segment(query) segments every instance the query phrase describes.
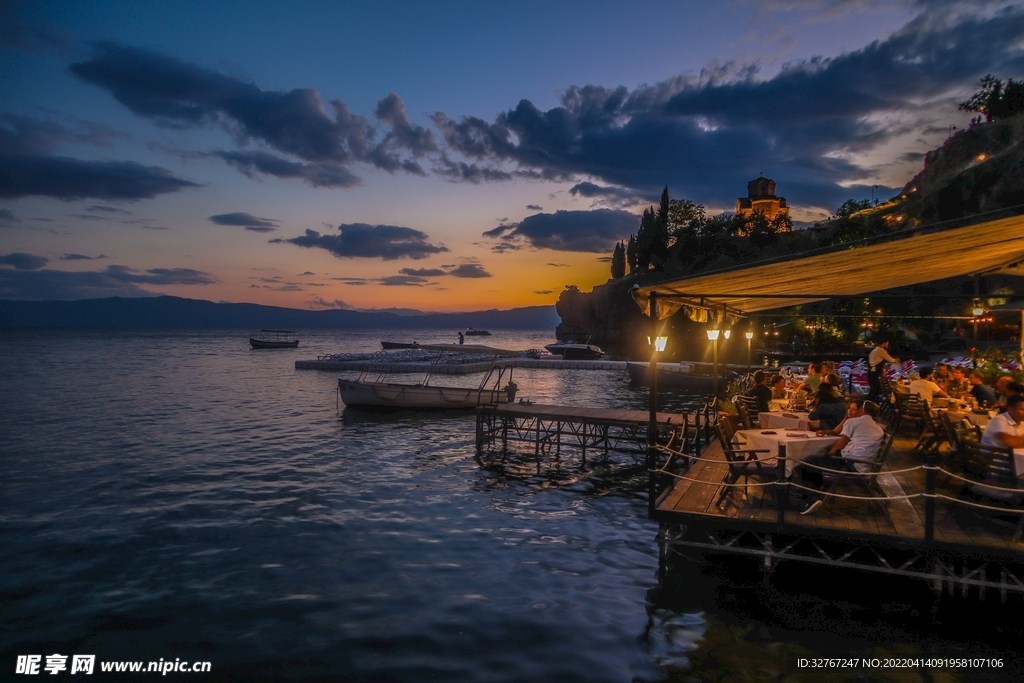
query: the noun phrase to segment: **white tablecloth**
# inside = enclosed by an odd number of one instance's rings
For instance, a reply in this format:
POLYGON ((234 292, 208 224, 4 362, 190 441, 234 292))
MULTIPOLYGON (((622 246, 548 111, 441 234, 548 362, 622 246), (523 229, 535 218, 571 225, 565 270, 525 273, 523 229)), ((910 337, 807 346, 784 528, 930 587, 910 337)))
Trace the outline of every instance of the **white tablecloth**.
POLYGON ((780 412, 759 412, 759 424, 764 429, 810 430, 809 412, 790 412, 784 414, 780 412))
POLYGON ((778 429, 779 430, 740 430, 736 433, 746 440, 745 449, 766 449, 771 452, 764 454, 759 454, 759 460, 766 465, 772 467, 776 466, 779 447, 782 443, 786 445, 786 473, 787 477, 791 474, 795 463, 816 455, 821 455, 827 452, 831 446, 839 441, 839 437, 833 436, 816 437, 814 432, 806 431, 778 429), (776 432, 773 434, 765 434, 766 431, 776 432))
POLYGON ((971 411, 949 410, 947 412, 951 421, 956 424, 965 418, 972 424, 983 427, 986 426, 990 419, 997 414, 994 410, 983 414, 975 413, 971 411))

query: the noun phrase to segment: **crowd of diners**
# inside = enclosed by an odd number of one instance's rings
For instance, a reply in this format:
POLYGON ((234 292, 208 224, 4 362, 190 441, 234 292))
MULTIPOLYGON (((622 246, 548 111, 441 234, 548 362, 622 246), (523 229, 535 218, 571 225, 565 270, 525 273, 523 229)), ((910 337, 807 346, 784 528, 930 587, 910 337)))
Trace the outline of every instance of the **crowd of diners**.
MULTIPOLYGON (((863 472, 868 470, 886 436, 885 430, 878 420, 880 410, 879 403, 883 389, 882 378, 887 363, 899 363, 899 359, 888 353, 889 341, 881 341, 869 356, 869 393, 866 397, 860 394, 846 395, 843 382, 830 360, 808 363, 807 376, 789 382, 784 376, 759 370, 753 374, 753 385, 745 394, 757 398, 758 412, 770 412, 772 401, 789 401, 790 407, 807 405, 809 423, 818 436, 838 436, 839 440, 824 455, 808 460, 813 464, 831 468, 850 467, 863 472)), ((1024 448, 1024 386, 1008 375, 1000 377, 993 385, 987 384, 982 373, 944 363, 919 368, 915 379, 893 389, 917 395, 925 405, 931 406, 935 398, 963 401, 974 407, 988 409, 993 415, 984 428, 980 445, 1003 448, 1024 448)), ((821 472, 798 466, 793 473, 812 486, 821 487, 821 472)), ((822 502, 820 497, 814 500, 805 498, 794 503, 806 514, 819 507, 822 502)))

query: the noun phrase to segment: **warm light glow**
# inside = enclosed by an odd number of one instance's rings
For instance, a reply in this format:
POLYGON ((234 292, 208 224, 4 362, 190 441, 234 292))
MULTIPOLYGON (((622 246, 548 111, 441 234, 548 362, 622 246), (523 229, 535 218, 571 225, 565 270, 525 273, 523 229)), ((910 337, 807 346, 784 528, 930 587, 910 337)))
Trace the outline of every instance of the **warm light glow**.
POLYGON ((746 339, 748 340, 752 340, 754 333, 751 331, 747 331, 745 334, 746 339))
POLYGON ((731 335, 731 331, 730 329, 726 329, 724 332, 724 337, 727 341, 729 339, 731 335))
POLYGON ((714 341, 719 338, 720 330, 716 329, 711 329, 707 330, 708 340, 714 341))
POLYGON ((972 312, 975 317, 979 317, 983 315, 984 313, 984 309, 980 307, 977 307, 972 310, 972 312))
MULTIPOLYGON (((655 350, 659 352, 663 352, 667 345, 668 336, 659 336, 655 338, 655 350)), ((651 338, 649 335, 647 339, 649 346, 651 343, 651 338)))
POLYGON ((975 158, 976 162, 982 162, 986 160, 987 158, 987 154, 985 153, 979 153, 975 158))

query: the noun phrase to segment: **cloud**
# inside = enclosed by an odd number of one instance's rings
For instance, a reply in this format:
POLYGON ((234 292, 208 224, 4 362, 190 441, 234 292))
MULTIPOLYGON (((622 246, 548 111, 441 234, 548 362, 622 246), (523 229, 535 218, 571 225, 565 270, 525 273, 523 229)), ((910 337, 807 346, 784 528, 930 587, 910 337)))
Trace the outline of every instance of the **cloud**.
POLYGON ((570 264, 549 262, 545 264, 552 267, 568 267, 569 265, 570 264))
POLYGON ((446 247, 429 244, 426 233, 410 228, 386 225, 373 226, 366 224, 339 224, 339 234, 322 234, 316 231, 307 229, 304 235, 289 239, 274 239, 271 243, 289 243, 304 247, 324 249, 341 258, 379 258, 386 260, 409 258, 416 260, 425 258, 430 255, 449 251, 446 247))
POLYGON ((14 213, 9 210, 4 209, 0 209, 0 225, 15 223, 21 222, 14 213))
POLYGON ((532 293, 539 295, 549 295, 554 293, 554 291, 552 290, 534 290, 532 293))
POLYGON ((94 205, 85 209, 85 211, 92 212, 98 212, 116 214, 132 215, 132 212, 124 209, 102 205, 94 205))
POLYGON ((448 271, 448 274, 454 277, 465 278, 488 278, 493 276, 483 268, 480 264, 470 263, 466 263, 458 266, 448 271))
POLYGON ((429 269, 429 268, 420 269, 404 268, 398 272, 405 275, 421 277, 423 278, 443 276, 448 274, 448 271, 438 268, 429 269))
POLYGON ((268 153, 217 153, 244 172, 302 178, 318 187, 347 187, 360 182, 346 167, 353 163, 365 163, 392 173, 400 170, 419 175, 425 174, 416 159, 437 149, 431 131, 410 123, 402 100, 393 92, 378 102, 374 115, 381 125, 380 129, 364 117, 351 114, 344 102, 336 99, 325 105, 316 89, 304 88, 281 91, 262 90, 255 84, 152 51, 108 42, 96 43, 92 59, 70 65, 70 71, 83 80, 108 90, 112 96, 138 116, 148 118, 160 125, 181 128, 218 124, 230 131, 241 147, 253 141, 309 163, 298 164, 268 153), (375 141, 382 131, 382 140, 375 141))
POLYGON ((346 310, 351 310, 351 306, 345 302, 339 299, 335 299, 332 301, 328 301, 320 297, 315 297, 307 303, 312 308, 346 310))
POLYGON ((257 217, 245 212, 235 212, 224 214, 214 215, 209 217, 210 221, 216 224, 226 226, 240 226, 250 231, 265 233, 277 230, 278 221, 274 219, 263 218, 257 217))
POLYGON ((65 253, 61 258, 61 260, 73 261, 86 260, 96 260, 110 258, 103 254, 94 257, 75 253, 65 253))
POLYGON ((433 116, 449 155, 458 155, 476 174, 464 180, 497 179, 528 171, 545 176, 589 177, 601 183, 575 185, 580 196, 608 185, 651 197, 667 183, 675 196, 688 196, 713 205, 732 206, 748 181, 762 171, 775 179, 790 202, 829 207, 879 182, 867 158, 906 135, 935 124, 936 117, 957 116, 956 106, 986 73, 1017 74, 1024 72, 1024 6, 945 2, 917 4, 918 15, 887 37, 832 58, 818 57, 787 64, 771 77, 759 77, 759 64, 727 63, 633 89, 595 85, 571 86, 563 90, 560 105, 544 112, 526 99, 489 121, 470 116, 453 118, 439 112, 433 116))
POLYGON ((200 285, 213 284, 219 282, 216 278, 204 272, 185 268, 174 268, 170 269, 162 268, 149 269, 141 273, 126 266, 118 265, 110 265, 101 273, 105 276, 120 282, 167 285, 173 284, 200 285))
MULTIPOLYGON (((517 224, 507 224, 483 233, 485 237, 500 238, 505 245, 515 240, 524 241, 535 248, 545 248, 554 250, 603 253, 612 250, 616 243, 637 230, 640 220, 630 212, 605 209, 589 211, 557 211, 553 214, 537 214, 527 217, 517 224)), ((500 242, 493 250, 503 247, 500 242)))
POLYGON ((146 199, 200 185, 178 178, 163 168, 143 165, 133 162, 107 161, 85 161, 67 157, 12 155, 0 155, 0 198, 8 199, 29 196, 47 196, 67 200, 86 198, 132 201, 146 199))
POLYGON ((112 265, 101 271, 73 272, 46 269, 29 271, 0 269, 0 298, 19 300, 74 300, 117 296, 128 297, 144 297, 159 294, 144 289, 142 285, 195 284, 211 284, 218 281, 211 275, 190 269, 178 268, 167 269, 159 268, 140 272, 124 266, 112 265))
POLYGON ((377 281, 384 286, 421 286, 429 281, 425 278, 412 275, 395 275, 381 278, 377 281))
POLYGON ((541 206, 534 204, 530 204, 525 206, 528 210, 537 211, 541 211, 543 210, 541 206))
POLYGON ((4 265, 11 266, 18 270, 39 270, 45 266, 49 259, 44 257, 21 252, 15 252, 5 255, 0 255, 0 265, 4 265))

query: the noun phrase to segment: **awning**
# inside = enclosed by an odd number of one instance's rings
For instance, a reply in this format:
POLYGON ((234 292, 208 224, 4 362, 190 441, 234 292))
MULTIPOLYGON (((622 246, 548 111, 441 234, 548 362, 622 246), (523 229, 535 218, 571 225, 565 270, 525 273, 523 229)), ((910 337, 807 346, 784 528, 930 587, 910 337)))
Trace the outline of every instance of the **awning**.
POLYGON ((1024 274, 1024 215, 958 228, 948 229, 865 246, 841 247, 831 251, 779 261, 765 262, 643 286, 633 290, 634 300, 647 312, 651 292, 657 292, 660 318, 666 318, 684 305, 694 319, 707 318, 707 311, 738 315, 815 302, 835 297, 854 296, 958 276, 1005 272, 1024 274))

